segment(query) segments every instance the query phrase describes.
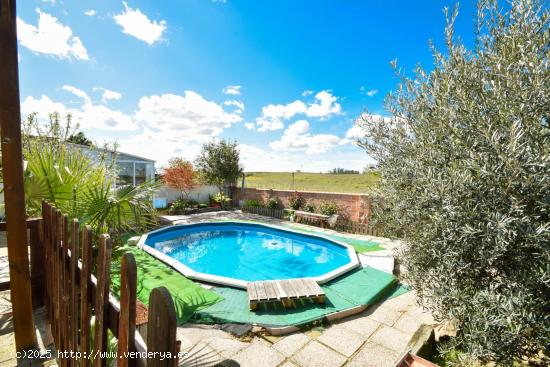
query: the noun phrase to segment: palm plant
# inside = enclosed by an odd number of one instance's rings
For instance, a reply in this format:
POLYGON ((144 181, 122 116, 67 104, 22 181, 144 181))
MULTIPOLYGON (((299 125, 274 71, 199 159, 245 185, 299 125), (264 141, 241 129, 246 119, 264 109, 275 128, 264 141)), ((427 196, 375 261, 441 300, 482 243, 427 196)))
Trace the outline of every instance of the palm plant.
MULTIPOLYGON (((114 188, 114 181, 116 176, 115 163, 111 157, 116 157, 116 153, 106 154, 105 150, 94 148, 83 149, 79 146, 62 142, 67 133, 50 135, 26 135, 24 146, 24 155, 28 163, 24 178, 27 212, 29 216, 40 215, 42 200, 47 200, 72 218, 78 218, 81 222, 91 225, 96 234, 108 232, 117 244, 122 243, 122 235, 127 232, 142 231, 153 223, 155 217, 152 202, 152 195, 157 186, 155 182, 146 182, 140 185, 114 188)), ((68 128, 63 128, 58 131, 68 131, 68 128)), ((60 125, 54 119, 53 125, 60 125)))

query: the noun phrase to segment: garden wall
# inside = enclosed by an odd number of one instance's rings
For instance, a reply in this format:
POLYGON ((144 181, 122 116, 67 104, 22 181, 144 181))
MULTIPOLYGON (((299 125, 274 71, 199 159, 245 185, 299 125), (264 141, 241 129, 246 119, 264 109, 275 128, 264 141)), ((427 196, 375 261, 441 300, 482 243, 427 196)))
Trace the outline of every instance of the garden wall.
MULTIPOLYGON (((317 206, 324 201, 331 201, 336 203, 348 217, 349 220, 362 223, 367 223, 370 217, 371 201, 368 195, 360 194, 350 194, 323 192, 311 192, 299 191, 304 198, 313 202, 317 206)), ((264 203, 271 197, 278 196, 285 207, 289 207, 289 198, 295 192, 291 190, 281 190, 246 188, 244 191, 240 188, 233 188, 231 196, 235 205, 242 206, 246 200, 256 199, 264 203)))

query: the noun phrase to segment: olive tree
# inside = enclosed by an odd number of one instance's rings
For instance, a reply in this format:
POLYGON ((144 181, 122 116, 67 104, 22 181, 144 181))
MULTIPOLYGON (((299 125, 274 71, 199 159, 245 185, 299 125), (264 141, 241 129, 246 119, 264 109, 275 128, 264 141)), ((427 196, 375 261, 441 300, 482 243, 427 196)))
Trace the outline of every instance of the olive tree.
POLYGON ((550 346, 550 45, 549 11, 546 3, 533 0, 514 0, 500 8, 497 1, 482 1, 478 5, 476 43, 470 50, 453 36, 453 24, 458 12, 447 13, 446 50, 442 52, 433 47, 434 65, 428 71, 419 66, 409 78, 394 65, 401 80, 399 88, 387 97, 387 106, 392 118, 375 118, 365 113, 359 120, 367 135, 359 141, 377 161, 381 174, 380 199, 374 210, 386 233, 402 237, 406 244, 400 254, 406 270, 404 278, 417 292, 421 302, 430 309, 438 320, 459 324, 458 336, 452 339, 449 346, 463 352, 462 356, 471 360, 493 360, 506 366, 519 358, 536 355, 550 346))

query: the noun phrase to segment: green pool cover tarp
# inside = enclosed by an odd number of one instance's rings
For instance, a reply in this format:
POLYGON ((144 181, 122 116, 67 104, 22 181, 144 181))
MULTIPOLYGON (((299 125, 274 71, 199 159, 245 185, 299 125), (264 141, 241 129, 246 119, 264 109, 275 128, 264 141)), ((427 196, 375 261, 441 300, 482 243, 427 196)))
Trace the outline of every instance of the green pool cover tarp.
MULTIPOLYGON (((180 325, 188 321, 191 316, 196 312, 205 308, 213 305, 222 300, 220 295, 212 291, 206 289, 186 278, 182 274, 137 247, 126 246, 117 250, 117 254, 121 254, 125 252, 131 252, 135 257, 137 268, 137 298, 146 305, 148 305, 150 292, 155 288, 161 286, 165 286, 170 292, 174 301, 178 323, 180 325)), ((120 286, 120 257, 115 256, 111 269, 112 289, 115 294, 119 296, 120 286)))
POLYGON ((212 290, 224 297, 222 301, 196 312, 190 321, 198 323, 249 323, 267 326, 279 327, 292 325, 296 326, 303 325, 322 318, 326 315, 336 312, 362 305, 370 305, 390 297, 394 297, 408 291, 405 287, 396 285, 397 280, 393 275, 368 267, 352 271, 322 286, 326 294, 326 302, 323 306, 309 301, 303 301, 297 308, 285 309, 279 304, 262 305, 254 312, 249 311, 247 291, 228 287, 217 287, 212 290))

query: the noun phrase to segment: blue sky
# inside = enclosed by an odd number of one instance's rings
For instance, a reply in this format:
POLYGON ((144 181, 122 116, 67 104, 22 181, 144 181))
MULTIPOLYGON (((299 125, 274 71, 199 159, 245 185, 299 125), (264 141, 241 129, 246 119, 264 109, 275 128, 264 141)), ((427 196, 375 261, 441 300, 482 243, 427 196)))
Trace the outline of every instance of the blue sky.
MULTIPOLYGON (((363 112, 385 115, 383 99, 398 83, 389 64, 395 58, 404 70, 412 70, 418 62, 429 69, 432 60, 428 40, 442 48, 444 21, 442 8, 456 2, 439 0, 409 1, 326 0, 310 1, 179 0, 151 1, 101 1, 35 0, 18 3, 18 29, 22 115, 35 111, 45 118, 49 112, 72 113, 84 132, 98 142, 117 141, 122 151, 156 159, 158 168, 174 155, 193 160, 202 143, 213 137, 235 139, 239 144, 245 170, 286 171, 299 169, 316 172, 338 167, 361 169, 371 161, 363 150, 354 145, 352 138, 361 132, 353 128, 355 119, 363 112)), ((468 45, 472 43, 475 6, 474 1, 463 1, 455 31, 468 45)))

